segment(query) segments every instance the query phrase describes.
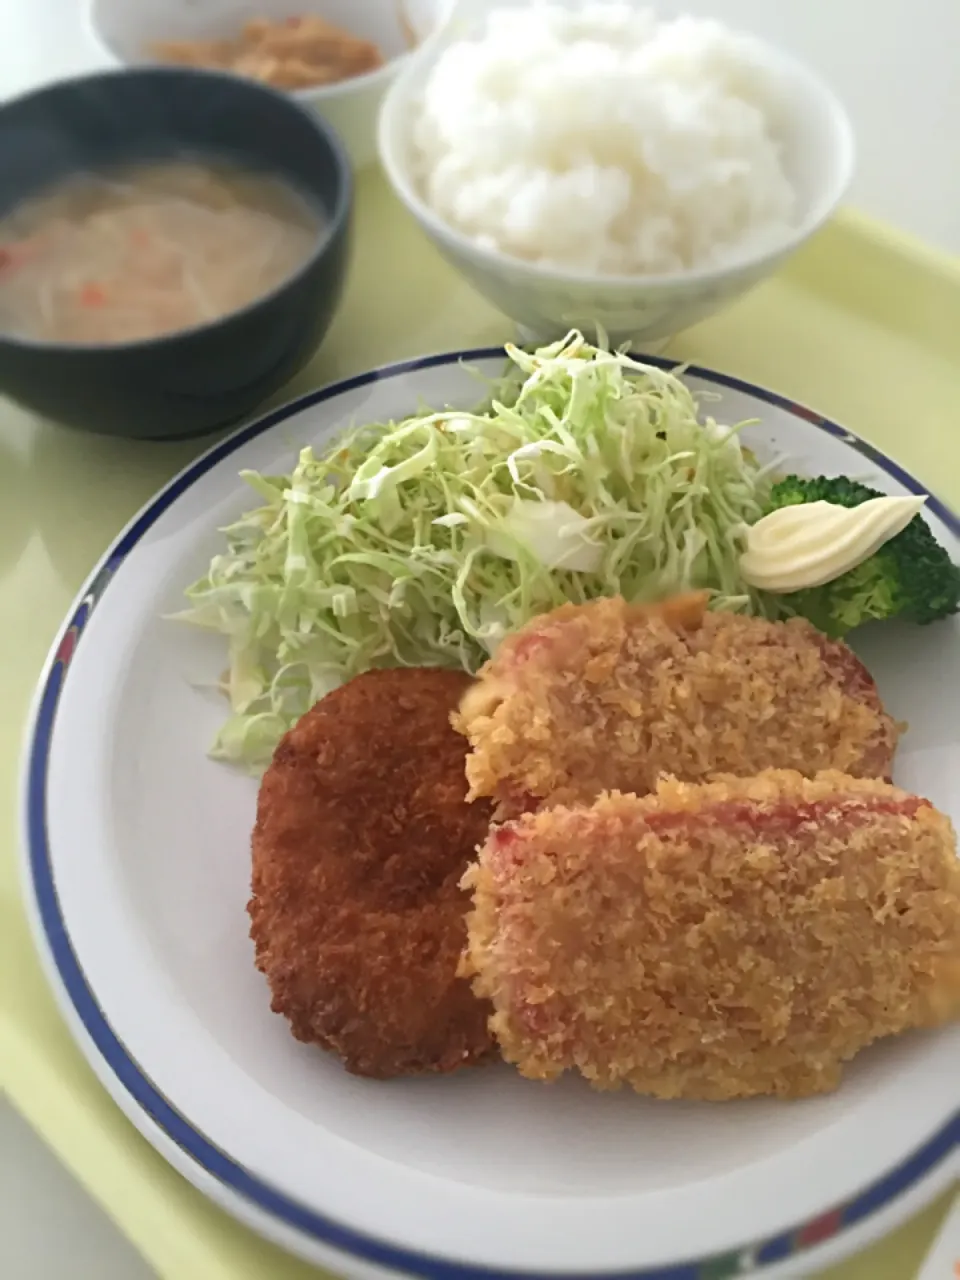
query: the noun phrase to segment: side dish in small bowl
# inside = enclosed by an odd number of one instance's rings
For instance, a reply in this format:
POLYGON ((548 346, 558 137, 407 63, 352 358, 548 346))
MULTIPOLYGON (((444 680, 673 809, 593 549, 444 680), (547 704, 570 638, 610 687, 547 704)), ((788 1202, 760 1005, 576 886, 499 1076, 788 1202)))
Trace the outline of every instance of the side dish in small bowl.
POLYGON ((125 66, 161 63, 230 71, 287 92, 303 105, 317 112, 337 130, 356 169, 376 160, 376 120, 385 91, 411 52, 442 23, 452 0, 270 0, 89 0, 88 28, 105 61, 125 66))
POLYGON ((0 178, 0 390, 43 416, 90 431, 144 438, 172 438, 200 434, 245 416, 304 366, 319 345, 339 301, 347 259, 351 198, 350 166, 330 128, 279 93, 238 77, 188 69, 145 69, 89 76, 43 89, 0 108, 0 146, 6 159, 0 178))
POLYGON ((616 342, 661 340, 720 309, 766 276, 823 224, 842 197, 851 178, 854 150, 851 128, 841 104, 815 75, 781 51, 708 20, 682 17, 666 22, 634 3, 550 0, 530 6, 507 0, 473 6, 466 0, 440 37, 411 60, 386 96, 378 135, 383 165, 396 192, 438 247, 478 290, 535 338, 552 341, 573 327, 595 332, 598 325, 616 342))

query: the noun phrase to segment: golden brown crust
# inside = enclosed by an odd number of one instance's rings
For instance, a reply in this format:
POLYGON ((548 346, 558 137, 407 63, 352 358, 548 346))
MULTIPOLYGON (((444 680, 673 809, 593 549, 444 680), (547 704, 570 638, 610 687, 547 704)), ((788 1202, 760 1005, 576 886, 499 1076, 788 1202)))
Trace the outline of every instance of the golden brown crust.
POLYGON ((606 794, 587 808, 546 808, 494 829, 463 882, 474 894, 464 972, 473 974, 475 990, 494 1004, 493 1028, 505 1057, 531 1078, 550 1079, 576 1069, 601 1089, 625 1084, 662 1098, 722 1099, 760 1094, 799 1097, 835 1088, 847 1060, 878 1038, 960 1016, 960 863, 950 822, 928 804, 885 783, 826 772, 809 781, 796 773, 770 771, 749 779, 728 778, 698 786, 665 779, 651 796, 606 794))
POLYGON ((856 776, 889 776, 898 730, 883 708, 870 675, 846 646, 826 638, 801 619, 776 624, 762 619, 702 611, 687 598, 666 609, 638 611, 617 597, 559 609, 535 620, 504 642, 462 702, 453 722, 473 748, 466 765, 472 797, 492 797, 502 818, 536 805, 581 803, 610 788, 646 794, 665 772, 694 782, 724 772, 748 775, 767 767, 794 768, 808 775, 834 767, 856 776))
POLYGON ((262 783, 252 844, 253 872, 249 910, 258 966, 268 977, 275 1011, 286 1015, 297 1039, 318 1043, 340 1055, 350 1071, 380 1078, 422 1072, 447 1072, 484 1058, 493 1046, 486 1024, 490 1011, 455 972, 466 939, 464 913, 469 903, 458 882, 489 825, 489 805, 465 803, 464 742, 449 725, 449 715, 469 681, 461 672, 409 669, 367 672, 321 700, 284 738, 262 783))

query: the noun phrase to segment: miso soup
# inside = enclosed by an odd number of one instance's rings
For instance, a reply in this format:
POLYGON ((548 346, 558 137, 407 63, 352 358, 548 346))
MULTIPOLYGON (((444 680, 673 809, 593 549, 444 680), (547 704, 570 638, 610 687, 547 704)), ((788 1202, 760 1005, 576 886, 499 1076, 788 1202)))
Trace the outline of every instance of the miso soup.
POLYGON ((74 344, 117 344, 147 339, 211 322, 258 300, 291 276, 311 255, 322 227, 322 217, 291 187, 275 177, 229 165, 192 160, 152 162, 103 174, 90 174, 74 178, 21 205, 0 220, 0 333, 25 339, 74 344))

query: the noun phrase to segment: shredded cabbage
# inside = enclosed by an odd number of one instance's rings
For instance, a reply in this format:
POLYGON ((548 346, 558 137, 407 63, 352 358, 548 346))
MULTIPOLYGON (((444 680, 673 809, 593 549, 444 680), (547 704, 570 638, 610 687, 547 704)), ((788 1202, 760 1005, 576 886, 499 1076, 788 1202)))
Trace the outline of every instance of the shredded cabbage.
POLYGON ((190 608, 177 617, 222 633, 227 638, 228 668, 222 685, 233 710, 213 745, 212 755, 262 771, 284 731, 329 690, 371 666, 440 665, 475 671, 506 633, 561 603, 620 593, 630 601, 654 598, 689 588, 710 588, 714 609, 761 610, 737 570, 746 527, 761 516, 769 489, 765 472, 738 440, 738 430, 701 418, 693 392, 674 374, 589 344, 574 331, 563 340, 532 353, 506 346, 513 368, 481 411, 448 410, 353 429, 319 456, 305 447, 289 477, 241 473, 263 504, 224 530, 226 548, 187 592, 190 608))

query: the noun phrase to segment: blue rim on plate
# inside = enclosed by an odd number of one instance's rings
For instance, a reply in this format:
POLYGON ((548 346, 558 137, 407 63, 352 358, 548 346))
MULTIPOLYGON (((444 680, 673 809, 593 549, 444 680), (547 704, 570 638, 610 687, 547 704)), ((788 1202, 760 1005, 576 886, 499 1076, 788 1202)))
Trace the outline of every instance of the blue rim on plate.
MULTIPOLYGON (((30 882, 39 917, 41 937, 65 993, 102 1061, 141 1111, 202 1171, 273 1219, 320 1244, 369 1263, 428 1280, 557 1280, 551 1275, 474 1266, 401 1248, 338 1223, 287 1197, 246 1170, 217 1147, 158 1091, 109 1026, 76 956, 59 904, 47 836, 48 764, 58 705, 72 656, 92 613, 117 569, 163 512, 195 481, 250 440, 300 412, 339 395, 395 376, 441 366, 503 357, 502 346, 442 354, 389 365, 312 392, 243 427, 213 447, 167 484, 123 531, 92 574, 52 650, 39 692, 29 738, 25 774, 25 833, 30 882)), ((848 1201, 786 1231, 723 1254, 667 1266, 628 1271, 569 1274, 563 1280, 719 1280, 756 1271, 801 1253, 876 1214, 944 1165, 960 1148, 960 1107, 951 1119, 903 1162, 848 1201)), ((788 412, 846 443, 911 492, 928 496, 927 507, 959 538, 960 518, 889 458, 854 434, 797 403, 733 377, 686 364, 684 372, 721 387, 739 391, 788 412)), ((681 362, 643 356, 648 363, 670 369, 681 362)))

